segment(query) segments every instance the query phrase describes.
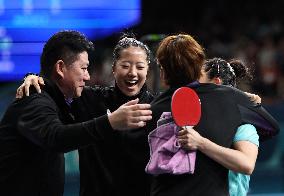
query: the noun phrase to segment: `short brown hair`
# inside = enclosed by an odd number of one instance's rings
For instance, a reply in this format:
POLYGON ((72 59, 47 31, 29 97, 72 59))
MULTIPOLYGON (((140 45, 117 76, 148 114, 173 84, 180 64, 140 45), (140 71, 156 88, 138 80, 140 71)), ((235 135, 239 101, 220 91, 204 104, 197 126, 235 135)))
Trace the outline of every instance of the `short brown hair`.
POLYGON ((163 69, 165 74, 165 78, 167 85, 172 86, 170 87, 177 86, 182 86, 199 79, 201 75, 201 68, 205 61, 205 54, 204 50, 200 44, 191 36, 187 34, 180 34, 176 35, 172 35, 167 37, 162 40, 157 50, 156 56, 159 64, 163 69))

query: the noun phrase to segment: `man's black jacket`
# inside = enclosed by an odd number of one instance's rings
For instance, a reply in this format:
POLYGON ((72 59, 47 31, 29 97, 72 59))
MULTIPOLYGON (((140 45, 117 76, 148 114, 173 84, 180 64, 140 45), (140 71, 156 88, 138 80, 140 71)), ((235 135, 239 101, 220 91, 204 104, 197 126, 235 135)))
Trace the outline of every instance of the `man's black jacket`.
POLYGON ((0 124, 0 195, 7 196, 13 195, 17 196, 19 195, 36 196, 40 195, 53 196, 62 196, 64 187, 64 153, 84 146, 95 140, 99 140, 113 133, 106 115, 99 118, 90 120, 82 123, 72 124, 74 120, 65 101, 64 97, 56 85, 51 82, 45 81, 46 84, 41 94, 34 93, 29 96, 19 100, 15 100, 8 108, 0 124))

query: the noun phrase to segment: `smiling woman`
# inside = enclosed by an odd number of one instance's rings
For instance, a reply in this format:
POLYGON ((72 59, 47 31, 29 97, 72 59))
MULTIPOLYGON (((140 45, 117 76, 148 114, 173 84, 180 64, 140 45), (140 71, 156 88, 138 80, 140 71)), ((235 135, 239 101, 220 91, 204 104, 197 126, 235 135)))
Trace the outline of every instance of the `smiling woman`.
POLYGON ((133 96, 139 93, 141 88, 145 83, 148 70, 149 66, 147 60, 147 56, 144 50, 139 47, 136 47, 132 46, 130 47, 122 50, 121 52, 120 59, 116 61, 115 62, 113 66, 113 74, 117 85, 124 94, 128 96, 133 96))
POLYGON ((113 64, 112 69, 116 84, 123 93, 128 96, 134 96, 138 94, 145 83, 150 61, 150 52, 147 46, 141 42, 131 37, 123 37, 120 39, 113 52, 113 64))

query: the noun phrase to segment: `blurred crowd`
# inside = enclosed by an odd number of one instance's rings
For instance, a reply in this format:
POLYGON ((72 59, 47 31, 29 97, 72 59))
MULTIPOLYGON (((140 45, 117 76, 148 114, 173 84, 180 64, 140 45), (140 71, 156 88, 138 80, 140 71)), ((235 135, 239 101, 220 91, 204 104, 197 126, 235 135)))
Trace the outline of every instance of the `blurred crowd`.
POLYGON ((259 94, 264 97, 264 100, 269 101, 274 101, 284 99, 284 40, 283 27, 277 23, 273 23, 271 24, 255 24, 254 28, 247 30, 247 32, 240 33, 237 35, 233 35, 230 41, 224 41, 216 39, 209 42, 208 49, 208 54, 211 56, 221 56, 227 58, 236 58, 245 62, 250 69, 254 80, 246 82, 245 90, 251 91, 259 94))

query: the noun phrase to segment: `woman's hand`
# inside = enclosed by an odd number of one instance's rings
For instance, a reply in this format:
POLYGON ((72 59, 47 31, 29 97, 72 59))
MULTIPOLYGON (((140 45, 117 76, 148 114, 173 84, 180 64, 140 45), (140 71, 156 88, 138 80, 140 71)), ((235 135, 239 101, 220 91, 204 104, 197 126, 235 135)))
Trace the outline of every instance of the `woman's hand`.
POLYGON ((199 133, 192 128, 190 128, 186 127, 188 128, 183 128, 179 131, 178 136, 178 141, 182 148, 186 149, 187 150, 196 150, 200 148, 202 146, 204 139, 199 133))
POLYGON ((25 78, 24 83, 22 83, 18 88, 16 92, 16 98, 19 99, 23 97, 25 94, 25 96, 29 96, 29 89, 32 84, 36 89, 38 93, 41 93, 41 90, 40 85, 44 85, 44 81, 42 77, 34 75, 29 75, 25 78))
POLYGON ((244 93, 249 97, 251 101, 257 104, 260 104, 261 102, 261 97, 255 94, 250 93, 246 92, 244 93))

